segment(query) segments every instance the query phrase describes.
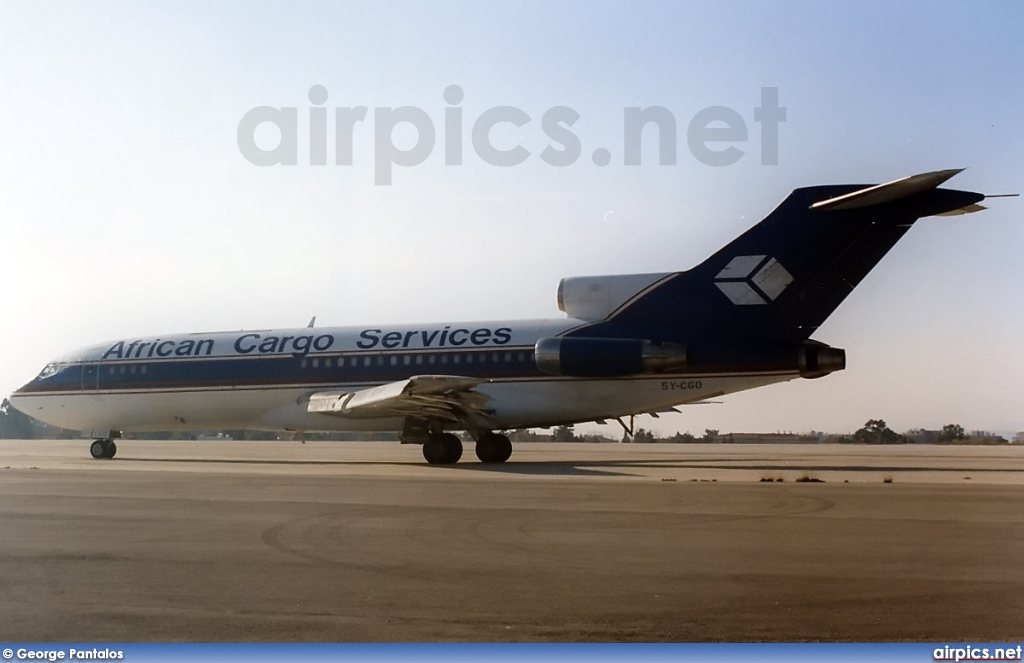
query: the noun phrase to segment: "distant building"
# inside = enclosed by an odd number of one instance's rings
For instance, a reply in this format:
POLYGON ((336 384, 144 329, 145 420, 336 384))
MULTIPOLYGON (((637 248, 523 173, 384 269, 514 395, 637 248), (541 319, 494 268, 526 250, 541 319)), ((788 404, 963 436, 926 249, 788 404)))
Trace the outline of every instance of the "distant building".
POLYGON ((916 444, 937 444, 942 431, 937 430, 913 429, 906 432, 905 435, 909 442, 916 444))
POLYGON ((976 444, 1007 444, 1008 442, 1005 438, 989 431, 976 430, 969 433, 966 436, 969 441, 976 444))
POLYGON ((747 444, 820 444, 824 439, 824 435, 818 433, 804 434, 780 433, 732 433, 720 436, 720 441, 724 443, 747 444))
POLYGON ((919 444, 979 444, 983 445, 992 444, 1007 444, 1006 439, 992 432, 977 430, 966 433, 963 439, 945 441, 940 439, 942 431, 921 429, 913 429, 905 433, 905 437, 912 443, 919 444))
POLYGON ((232 436, 223 432, 216 432, 208 431, 199 433, 194 437, 198 441, 231 441, 233 440, 232 436))

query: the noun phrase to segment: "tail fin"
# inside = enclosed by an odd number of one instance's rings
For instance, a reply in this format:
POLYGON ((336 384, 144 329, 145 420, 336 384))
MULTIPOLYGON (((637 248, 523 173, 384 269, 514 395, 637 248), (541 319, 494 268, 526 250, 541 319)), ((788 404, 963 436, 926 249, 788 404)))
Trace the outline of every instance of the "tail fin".
POLYGON ((984 194, 936 188, 960 170, 947 170, 917 175, 879 185, 844 185, 807 187, 795 190, 769 216, 692 270, 676 274, 614 314, 608 321, 622 330, 629 329, 639 337, 687 342, 687 338, 723 335, 789 342, 804 342, 919 218, 959 211, 975 211, 984 194))

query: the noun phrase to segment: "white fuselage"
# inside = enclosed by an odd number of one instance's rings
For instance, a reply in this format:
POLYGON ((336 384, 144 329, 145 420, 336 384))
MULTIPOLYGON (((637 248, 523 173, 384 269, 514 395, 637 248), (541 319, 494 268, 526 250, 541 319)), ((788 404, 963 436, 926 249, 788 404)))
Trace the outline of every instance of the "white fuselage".
POLYGON ((90 347, 50 363, 41 374, 10 397, 14 407, 42 421, 63 428, 99 431, 143 431, 197 429, 243 429, 310 431, 381 431, 402 429, 402 417, 343 416, 308 411, 309 396, 327 390, 354 392, 420 375, 467 376, 481 381, 475 390, 488 398, 488 429, 503 429, 575 423, 649 412, 799 377, 797 370, 710 372, 691 370, 616 378, 577 378, 544 374, 534 365, 533 348, 539 338, 558 335, 587 323, 579 320, 560 320, 275 330, 194 334, 123 340, 90 347))

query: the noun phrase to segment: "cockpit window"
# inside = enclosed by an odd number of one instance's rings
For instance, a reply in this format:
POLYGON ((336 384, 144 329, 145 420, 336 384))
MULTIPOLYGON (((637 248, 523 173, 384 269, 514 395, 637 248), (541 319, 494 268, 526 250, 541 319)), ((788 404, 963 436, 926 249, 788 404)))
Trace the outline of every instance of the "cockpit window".
POLYGON ((59 371, 60 367, 57 363, 50 363, 45 366, 40 373, 37 379, 45 379, 53 376, 59 371))

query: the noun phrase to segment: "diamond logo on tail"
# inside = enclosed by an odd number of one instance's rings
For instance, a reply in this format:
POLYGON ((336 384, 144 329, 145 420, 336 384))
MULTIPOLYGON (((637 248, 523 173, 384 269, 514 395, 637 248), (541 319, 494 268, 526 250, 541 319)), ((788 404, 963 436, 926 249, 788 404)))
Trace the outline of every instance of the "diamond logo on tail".
POLYGON ((716 276, 714 283, 735 305, 765 305, 778 298, 793 281, 793 276, 776 260, 765 255, 735 256, 716 276))

